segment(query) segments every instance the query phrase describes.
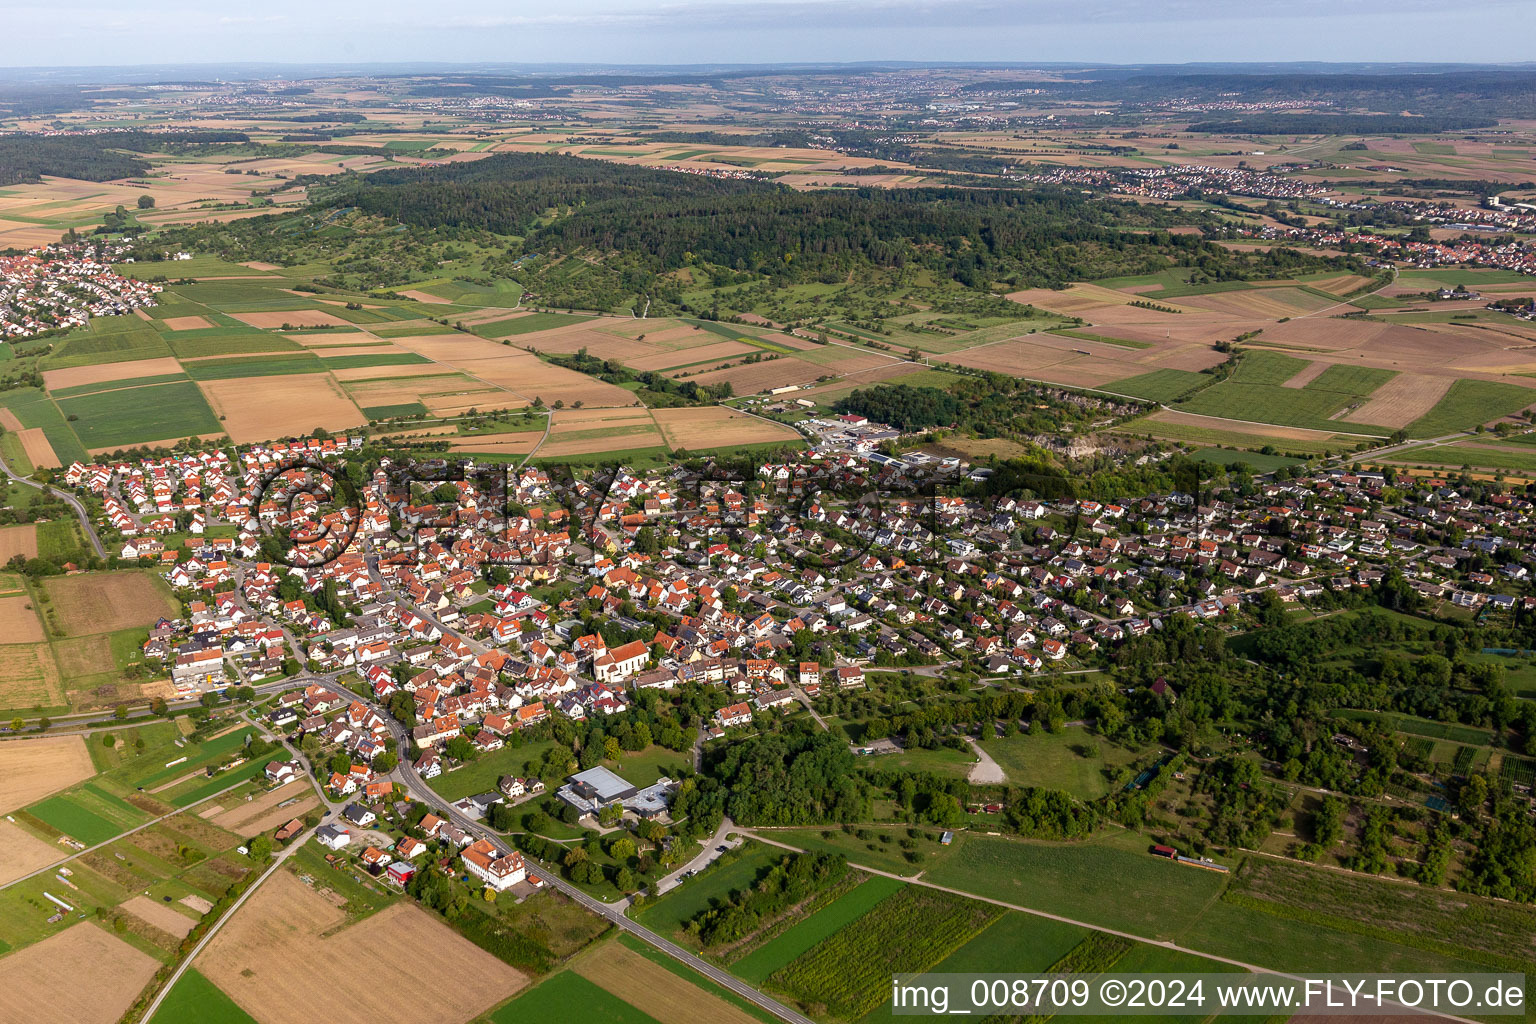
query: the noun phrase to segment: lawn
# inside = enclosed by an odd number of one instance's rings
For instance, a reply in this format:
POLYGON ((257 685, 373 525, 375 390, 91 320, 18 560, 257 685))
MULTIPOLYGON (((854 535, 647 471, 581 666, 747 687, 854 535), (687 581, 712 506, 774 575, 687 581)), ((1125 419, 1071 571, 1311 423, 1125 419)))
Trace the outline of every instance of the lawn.
POLYGON ((526 1024, 537 1021, 580 1021, 584 1024, 658 1024, 653 1018, 571 971, 563 971, 550 977, 531 990, 519 996, 489 1015, 489 1020, 497 1024, 526 1024))
POLYGON ((149 1024, 258 1024, 220 989, 194 969, 188 969, 169 992, 149 1024))
POLYGON ((73 429, 87 448, 129 447, 146 442, 174 439, 221 432, 220 424, 196 384, 188 379, 161 384, 117 390, 61 400, 57 403, 66 416, 74 418, 73 429))
POLYGON ((1061 790, 1081 799, 1091 801, 1106 794, 1111 786, 1103 771, 1129 764, 1137 754, 1090 734, 1082 726, 1071 726, 1058 733, 1022 734, 985 741, 982 746, 1004 771, 1009 785, 1042 787, 1061 790), (1097 755, 1087 756, 1087 752, 1097 747, 1097 755))
POLYGON ((441 796, 451 800, 456 800, 472 795, 496 790, 499 778, 506 775, 523 776, 526 762, 541 762, 546 752, 561 745, 552 740, 515 746, 504 746, 501 750, 485 754, 457 769, 440 775, 428 781, 428 785, 441 796))

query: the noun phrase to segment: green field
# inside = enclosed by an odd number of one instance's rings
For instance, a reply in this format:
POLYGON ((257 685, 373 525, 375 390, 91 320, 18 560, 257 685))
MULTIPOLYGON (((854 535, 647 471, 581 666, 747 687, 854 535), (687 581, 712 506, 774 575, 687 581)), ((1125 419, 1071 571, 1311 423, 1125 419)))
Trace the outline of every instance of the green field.
POLYGON ((418 402, 400 404, 362 407, 363 414, 370 419, 388 419, 405 416, 417 416, 425 418, 430 416, 430 411, 422 404, 418 402))
POLYGON ((1195 460, 1222 466, 1238 463, 1243 463, 1262 473, 1272 472, 1283 466, 1294 466, 1303 461, 1297 458, 1279 455, 1268 455, 1256 452, 1213 447, 1200 449, 1191 455, 1195 460))
POLYGON ((1254 433, 1190 424, 1165 422, 1143 417, 1126 425, 1123 429, 1134 434, 1198 445, 1252 449, 1271 447, 1300 454, 1313 455, 1329 451, 1344 450, 1361 439, 1339 438, 1335 440, 1318 440, 1282 439, 1254 433))
POLYGON ((326 372, 328 366, 312 353, 305 352, 284 355, 262 356, 247 358, 213 359, 193 362, 186 364, 187 373, 196 381, 326 372))
POLYGON ((1104 390, 1160 403, 1168 403, 1192 390, 1196 387, 1211 380, 1208 375, 1176 369, 1161 369, 1112 382, 1104 386, 1104 390))
POLYGON ((479 325, 473 327, 473 333, 488 338, 500 338, 537 332, 586 322, 594 318, 586 316, 551 313, 531 313, 524 315, 479 325))
POLYGON ((119 362, 167 356, 171 354, 167 341, 148 323, 132 315, 94 318, 87 327, 73 332, 50 354, 41 360, 42 369, 52 369, 91 364, 119 362))
POLYGON ((94 394, 102 392, 136 388, 159 384, 188 380, 186 373, 175 373, 86 384, 63 388, 53 389, 49 392, 56 401, 69 398, 94 394))
POLYGON ((1136 834, 1109 832, 1085 842, 1066 844, 1044 843, 964 835, 957 837, 956 850, 925 872, 924 880, 1156 939, 1173 938, 1189 927, 1223 887, 1224 878, 1216 873, 1180 866, 1146 852, 1150 843, 1136 834))
POLYGON ((1082 726, 1070 726, 1055 734, 1040 732, 986 740, 982 746, 1004 771, 1009 785, 1042 787, 1060 790, 1084 800, 1094 800, 1107 793, 1111 787, 1103 771, 1129 764, 1137 754, 1090 734, 1082 726), (1098 747, 1098 756, 1084 756, 1089 747, 1098 747))
POLYGON ((72 428, 58 408, 42 390, 34 388, 20 388, 0 392, 0 406, 10 409, 24 426, 41 428, 62 464, 67 465, 76 460, 89 461, 90 457, 72 428))
POLYGON ((773 973, 805 953, 822 941, 859 918, 902 887, 904 883, 881 876, 870 876, 867 880, 773 938, 731 965, 731 972, 754 984, 761 984, 773 973))
MULTIPOLYGON (((1077 926, 1011 911, 933 968, 933 973, 1029 973, 1045 971, 1064 957, 1090 933, 1077 926)), ((896 1019, 887 1002, 862 1019, 865 1024, 896 1019)))
MULTIPOLYGON (((1490 448, 1476 443, 1459 443, 1407 450, 1392 456, 1391 462, 1412 465, 1424 465, 1457 468, 1464 466, 1494 470, 1508 470, 1536 474, 1536 448, 1525 451, 1490 448)), ((1485 443, 1499 443, 1490 435, 1485 443)))
POLYGON ((150 1024, 258 1024, 220 989, 194 969, 188 969, 165 997, 150 1024))
POLYGON ((726 898, 731 892, 750 887, 768 867, 786 855, 785 851, 763 844, 749 843, 734 862, 722 866, 716 865, 644 907, 636 917, 641 923, 663 935, 675 940, 679 938, 687 921, 710 906, 713 900, 726 898))
POLYGON ((1280 386, 1308 367, 1308 362, 1269 350, 1246 351, 1232 377, 1200 392, 1178 405, 1179 410, 1204 415, 1325 430, 1344 429, 1354 433, 1386 435, 1386 428, 1334 421, 1333 417, 1352 405, 1359 405, 1373 391, 1395 375, 1392 371, 1361 367, 1332 366, 1301 389, 1280 386))
POLYGON ((74 798, 63 796, 53 796, 28 808, 28 813, 64 833, 89 845, 95 845, 111 839, 124 831, 124 827, 85 807, 74 798))
POLYGON ((1462 379, 1456 381, 1432 410, 1407 428, 1408 435, 1416 437, 1436 437, 1470 429, 1477 425, 1514 413, 1536 402, 1536 390, 1502 382, 1462 379))
POLYGON ((571 971, 563 971, 550 977, 489 1015, 488 1019, 496 1024, 527 1024, 546 1021, 578 1021, 589 1024, 658 1024, 653 1018, 571 971))
POLYGON ((299 351, 303 347, 278 333, 260 332, 253 329, 238 330, 217 328, 209 330, 173 332, 166 337, 174 356, 184 359, 219 357, 229 357, 277 351, 299 351))
POLYGON ((195 383, 187 379, 143 387, 122 389, 60 400, 57 404, 66 417, 72 417, 74 431, 87 448, 127 447, 147 442, 168 440, 220 432, 219 422, 195 383))
POLYGON ((889 995, 892 974, 927 971, 954 953, 1003 915, 1001 910, 989 904, 925 887, 906 885, 772 975, 770 984, 795 996, 804 1005, 824 1005, 827 1015, 851 1021, 879 1007, 889 995))
POLYGON ((321 349, 320 354, 324 369, 328 370, 367 367, 422 364, 431 363, 429 359, 411 352, 397 352, 381 353, 376 355, 364 354, 328 357, 321 349))

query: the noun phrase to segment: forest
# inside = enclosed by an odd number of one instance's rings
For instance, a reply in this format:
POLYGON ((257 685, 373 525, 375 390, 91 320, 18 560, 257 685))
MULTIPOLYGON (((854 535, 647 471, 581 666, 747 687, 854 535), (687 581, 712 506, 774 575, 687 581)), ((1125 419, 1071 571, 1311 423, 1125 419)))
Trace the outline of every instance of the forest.
POLYGON ((123 131, 80 136, 48 136, 20 135, 0 137, 0 186, 38 181, 45 175, 92 181, 105 181, 142 175, 150 169, 150 163, 131 153, 157 151, 170 144, 189 144, 242 142, 248 139, 243 133, 218 131, 165 133, 123 131))
POLYGON ((389 170, 341 182, 321 197, 327 206, 351 206, 377 216, 424 228, 479 228, 522 238, 525 251, 545 255, 586 249, 639 255, 652 274, 702 264, 763 274, 780 283, 842 280, 856 266, 925 267, 972 288, 986 289, 996 282, 1017 286, 1060 286, 1070 281, 1151 272, 1173 265, 1200 265, 1217 280, 1272 276, 1264 255, 1236 253, 1195 235, 1158 230, 1200 222, 1209 215, 1133 203, 1091 199, 1064 190, 906 189, 853 189, 835 192, 796 192, 767 182, 718 179, 551 154, 499 154, 484 160, 422 169, 389 170))

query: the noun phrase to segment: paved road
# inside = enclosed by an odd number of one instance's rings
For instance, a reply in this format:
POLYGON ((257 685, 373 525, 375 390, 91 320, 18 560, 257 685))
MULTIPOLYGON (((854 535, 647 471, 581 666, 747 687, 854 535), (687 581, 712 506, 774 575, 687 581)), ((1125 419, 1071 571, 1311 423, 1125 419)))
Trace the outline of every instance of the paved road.
MULTIPOLYGON (((525 855, 527 862, 546 883, 576 902, 747 1000, 793 1024, 815 1024, 811 1020, 628 918, 625 913, 628 907, 627 899, 611 904, 597 900, 560 877, 558 872, 525 855)), ((425 803, 438 814, 475 837, 487 839, 501 847, 507 847, 506 837, 492 831, 480 821, 462 813, 421 779, 408 760, 402 758, 389 779, 398 783, 412 799, 425 803)), ((285 681, 288 686, 300 686, 315 682, 350 700, 358 700, 380 712, 402 751, 409 743, 408 731, 374 700, 356 695, 330 678, 303 676, 285 681)), ((720 831, 708 849, 713 849, 724 833, 720 831)))
MULTIPOLYGON (((187 956, 182 959, 173 973, 162 986, 140 1020, 150 1022, 163 1001, 207 944, 233 916, 250 896, 313 836, 315 829, 305 831, 277 853, 268 869, 217 919, 187 956)), ((318 793, 328 811, 321 821, 333 820, 339 812, 340 804, 330 799, 316 779, 307 758, 285 740, 280 740, 282 746, 305 767, 305 776, 318 793)))
POLYGON ((726 815, 713 835, 706 840, 702 851, 690 861, 659 880, 655 887, 655 894, 660 895, 677 886, 684 875, 702 870, 720 856, 720 848, 726 844, 725 836, 737 829, 732 820, 726 815))
MULTIPOLYGON (((73 495, 59 488, 51 488, 53 492, 72 507, 80 520, 83 529, 97 556, 103 559, 107 557, 105 548, 90 521, 89 514, 81 501, 73 495)), ((50 487, 14 473, 0 457, 0 469, 10 481, 42 491, 50 487)))
POLYGON ((185 813, 202 804, 215 799, 245 784, 245 779, 213 794, 121 833, 101 843, 87 847, 61 859, 22 876, 0 885, 1 890, 42 874, 53 872, 64 865, 91 852, 113 844, 136 833, 149 828, 171 817, 185 813))

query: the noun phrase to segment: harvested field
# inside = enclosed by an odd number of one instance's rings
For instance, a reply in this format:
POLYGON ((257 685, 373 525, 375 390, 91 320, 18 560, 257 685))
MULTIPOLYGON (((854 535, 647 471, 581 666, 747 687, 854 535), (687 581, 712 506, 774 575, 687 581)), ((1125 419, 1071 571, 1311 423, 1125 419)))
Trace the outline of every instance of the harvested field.
POLYGON ((1335 295, 1342 296, 1350 293, 1372 283, 1373 279, 1353 274, 1344 274, 1306 282, 1309 287, 1335 295))
POLYGON ((403 290, 399 293, 408 298, 425 303, 436 304, 451 304, 450 300, 418 289, 410 289, 408 290, 403 290))
POLYGON ((410 1015, 413 1024, 462 1024, 512 995, 526 984, 527 977, 467 941, 427 912, 405 901, 345 928, 346 915, 285 870, 275 873, 226 924, 198 960, 198 970, 262 1024, 307 1024, 318 1019, 337 1024, 369 1024, 399 1015, 399 992, 431 992, 431 998, 414 1000, 410 1015))
POLYGON ((577 372, 543 362, 533 355, 520 349, 461 334, 396 338, 397 345, 531 402, 536 397, 542 397, 548 406, 562 400, 568 406, 579 400, 589 406, 633 406, 638 404, 634 395, 623 389, 577 372))
POLYGON ((730 446, 779 441, 793 442, 801 439, 799 433, 791 427, 750 416, 719 406, 714 407, 658 409, 652 413, 669 448, 693 451, 730 446))
POLYGON ((196 924, 196 918, 177 912, 170 905, 143 895, 138 895, 120 905, 120 909, 156 928, 178 938, 184 938, 196 924))
POLYGON ((48 645, 43 643, 29 644, 8 643, 0 647, 0 707, 11 709, 47 707, 56 707, 66 702, 59 669, 48 645))
POLYGON ((358 331, 328 333, 302 333, 286 334, 280 336, 307 348, 325 348, 341 344, 355 345, 372 336, 358 331))
POLYGON ((286 325, 297 327, 343 327, 350 326, 348 321, 328 312, 310 309, 301 310, 235 313, 229 315, 253 327, 268 329, 279 329, 286 325))
POLYGON ((4 637, 8 644, 30 644, 44 642, 45 636, 42 625, 32 605, 32 598, 24 596, 0 597, 0 637, 4 637))
MULTIPOLYGON (((431 377, 444 375, 444 367, 435 363, 415 363, 409 364, 342 367, 332 368, 331 373, 337 380, 347 382, 373 380, 386 376, 392 379, 408 377, 431 377)), ((325 352, 326 356, 337 355, 341 353, 325 352)))
POLYGON ((449 450, 455 452, 468 452, 492 454, 526 454, 532 451, 543 436, 542 430, 504 433, 486 433, 471 437, 466 436, 452 443, 449 450))
POLYGON ((576 973, 652 1017, 660 1024, 756 1024, 756 1019, 735 1006, 701 989, 637 952, 615 942, 582 959, 574 969, 576 973))
POLYGON ((1454 381, 1453 377, 1400 373, 1373 392, 1368 401, 1348 416, 1346 420, 1395 428, 1405 427, 1429 413, 1447 393, 1454 381))
POLYGON ((15 432, 23 430, 24 426, 13 411, 7 408, 0 408, 0 428, 15 432))
POLYGON ((674 379, 686 379, 702 384, 716 384, 729 381, 737 395, 749 395, 785 386, 809 384, 824 378, 866 369, 872 366, 893 362, 893 360, 851 352, 845 364, 821 365, 791 356, 700 373, 693 369, 671 374, 674 379))
POLYGON ((0 814, 6 813, 36 801, 92 776, 96 772, 82 737, 76 736, 31 737, 0 741, 0 814))
POLYGON ((38 838, 15 824, 0 819, 0 885, 4 885, 58 861, 69 853, 60 847, 38 838))
POLYGON ((45 386, 50 392, 77 386, 176 374, 182 374, 183 368, 175 358, 167 356, 155 358, 111 363, 86 365, 45 371, 43 377, 45 386))
POLYGON ((0 959, 0 1019, 41 1024, 113 1024, 123 1015, 160 966, 158 961, 91 923, 79 923, 38 943, 0 959))
POLYGON ((268 263, 257 261, 246 261, 240 265, 253 269, 266 272, 276 272, 282 269, 280 266, 268 263))
POLYGON ((193 315, 164 319, 165 326, 173 332, 209 328, 213 326, 208 320, 201 316, 193 315))
POLYGON ((1319 361, 1310 363, 1303 369, 1282 383, 1282 387, 1297 389, 1304 388, 1328 369, 1331 364, 1319 361))
POLYGON ((226 432, 235 443, 249 443, 308 432, 319 426, 331 431, 343 431, 366 423, 366 418, 329 374, 286 375, 268 378, 236 378, 202 381, 199 385, 216 415, 220 417, 226 432))
POLYGON ((549 439, 540 450, 540 456, 573 455, 658 446, 664 441, 650 411, 643 408, 561 410, 555 412, 549 439))
POLYGON ((28 460, 37 468, 62 468, 62 462, 56 455, 42 427, 24 429, 16 432, 28 460))
POLYGON ((1150 421, 1221 430, 1229 430, 1283 440, 1298 440, 1324 442, 1331 440, 1336 436, 1332 433, 1313 429, 1238 421, 1191 413, 1163 410, 1154 413, 1146 418, 1150 421))
POLYGON ((1295 288, 1259 288, 1181 297, 1178 301, 1180 305, 1226 314, 1244 323, 1251 320, 1271 320, 1319 311, 1331 305, 1331 301, 1295 288))
POLYGON ((68 636, 85 636, 150 625, 161 617, 178 615, 179 606, 150 574, 138 571, 115 571, 49 578, 43 585, 53 604, 58 622, 68 636))
POLYGON ((38 552, 35 523, 14 526, 0 527, 0 563, 6 563, 19 554, 29 559, 36 557, 38 552))
POLYGON ((214 824, 239 835, 249 836, 284 823, 294 817, 300 816, 319 802, 308 782, 301 779, 281 786, 248 802, 238 803, 213 815, 203 815, 214 824), (277 806, 296 797, 299 801, 282 808, 277 806))
POLYGON ((721 340, 714 343, 684 350, 668 350, 631 357, 616 357, 627 366, 636 370, 667 370, 700 364, 704 366, 737 358, 760 350, 755 347, 735 342, 721 340))

